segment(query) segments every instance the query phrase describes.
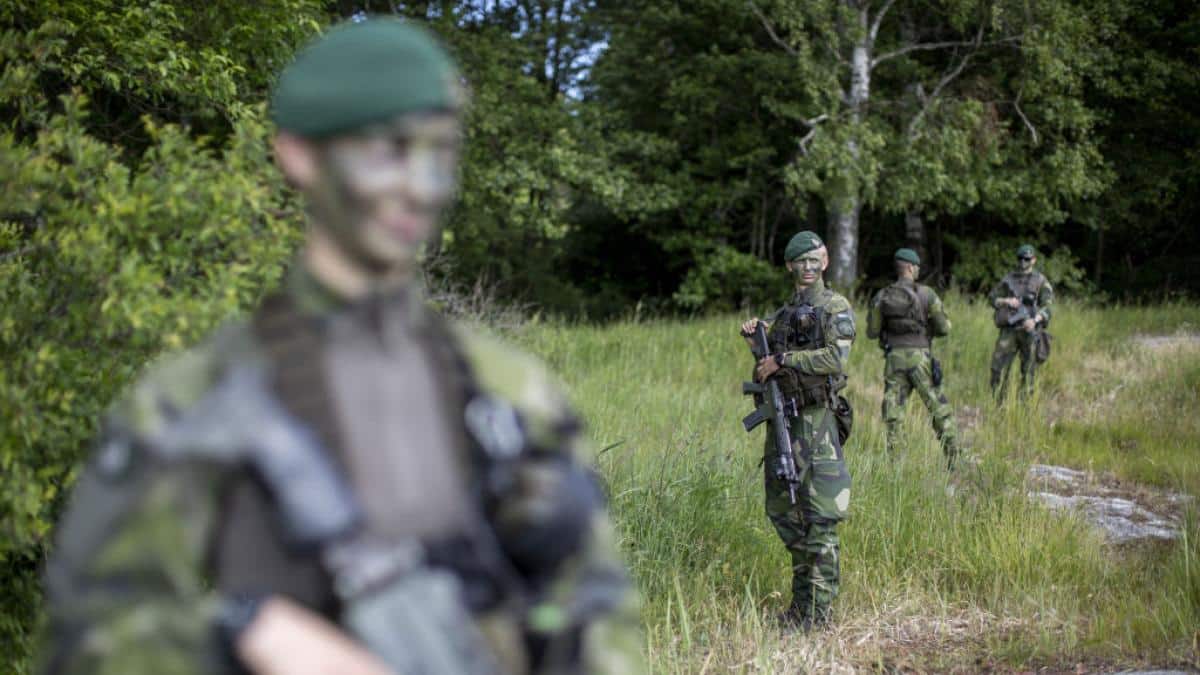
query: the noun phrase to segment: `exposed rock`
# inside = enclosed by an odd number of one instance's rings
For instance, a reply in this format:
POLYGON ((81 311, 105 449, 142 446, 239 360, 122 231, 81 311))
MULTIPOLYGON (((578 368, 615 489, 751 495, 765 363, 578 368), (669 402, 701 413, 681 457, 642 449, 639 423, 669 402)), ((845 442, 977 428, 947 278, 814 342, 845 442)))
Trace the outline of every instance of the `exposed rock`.
POLYGON ((1102 530, 1111 543, 1122 544, 1154 539, 1170 541, 1179 537, 1182 525, 1181 510, 1193 498, 1188 495, 1153 490, 1143 487, 1134 489, 1102 482, 1092 475, 1082 471, 1059 466, 1036 464, 1029 468, 1029 480, 1037 487, 1028 494, 1055 510, 1074 510, 1082 513, 1087 520, 1102 530))

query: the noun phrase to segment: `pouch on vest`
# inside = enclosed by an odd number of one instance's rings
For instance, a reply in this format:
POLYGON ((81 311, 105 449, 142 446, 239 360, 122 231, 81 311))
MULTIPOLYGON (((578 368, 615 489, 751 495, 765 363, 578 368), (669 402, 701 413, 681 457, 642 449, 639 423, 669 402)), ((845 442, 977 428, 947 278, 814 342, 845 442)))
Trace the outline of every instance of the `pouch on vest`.
POLYGON ((835 419, 839 437, 839 446, 844 446, 850 435, 853 427, 854 413, 853 409, 847 398, 841 395, 837 395, 833 412, 835 419))

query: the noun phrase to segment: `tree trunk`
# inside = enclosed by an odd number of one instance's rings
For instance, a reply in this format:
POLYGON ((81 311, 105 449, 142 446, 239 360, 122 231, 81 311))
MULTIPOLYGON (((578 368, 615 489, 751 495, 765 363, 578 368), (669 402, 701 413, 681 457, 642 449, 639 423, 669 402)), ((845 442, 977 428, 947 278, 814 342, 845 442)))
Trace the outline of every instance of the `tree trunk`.
POLYGON ((858 229, 861 204, 858 195, 854 194, 842 200, 830 200, 828 210, 828 224, 829 234, 826 241, 830 255, 830 263, 826 273, 826 279, 840 290, 847 291, 852 288, 857 278, 858 229))
MULTIPOLYGON (((831 261, 826 276, 833 284, 844 290, 851 290, 857 280, 858 270, 859 217, 862 203, 861 188, 852 183, 836 193, 828 201, 829 230, 827 234, 831 248, 831 261)), ((850 68, 850 83, 845 99, 855 133, 861 129, 861 122, 870 93, 871 59, 871 45, 868 30, 868 18, 867 3, 861 3, 857 0, 846 0, 847 6, 856 12, 859 25, 858 39, 853 47, 850 68)), ((855 166, 861 158, 860 145, 852 134, 846 144, 846 161, 855 166)))

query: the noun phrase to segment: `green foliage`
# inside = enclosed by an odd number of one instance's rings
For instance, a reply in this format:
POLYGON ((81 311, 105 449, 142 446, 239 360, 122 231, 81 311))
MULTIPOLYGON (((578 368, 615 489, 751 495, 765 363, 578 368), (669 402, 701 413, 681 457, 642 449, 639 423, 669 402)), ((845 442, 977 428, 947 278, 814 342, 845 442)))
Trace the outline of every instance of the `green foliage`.
POLYGON ((4 619, 0 624, 0 651, 18 658, 26 649, 25 635, 37 610, 35 577, 59 506, 93 434, 102 408, 151 359, 162 351, 182 348, 226 318, 251 305, 278 278, 301 232, 301 215, 271 164, 262 106, 229 108, 227 141, 220 149, 178 125, 163 125, 144 117, 139 133, 147 148, 131 158, 131 148, 111 143, 91 132, 97 121, 87 97, 75 91, 50 101, 36 83, 47 72, 61 72, 71 33, 45 27, 27 35, 6 32, 0 45, 0 107, 22 109, 19 127, 0 130, 0 300, 7 309, 0 323, 0 351, 6 360, 0 374, 0 407, 7 412, 0 433, 0 462, 6 478, 0 489, 0 564, 7 570, 0 593, 4 619))
POLYGON ((790 280, 783 268, 774 266, 758 258, 738 251, 728 246, 719 246, 711 252, 701 255, 674 296, 675 301, 680 307, 693 312, 720 312, 753 306, 765 298, 775 298, 781 301, 787 297, 790 280))
MULTIPOLYGON (((86 94, 100 112, 91 120, 93 134, 125 146, 142 133, 141 116, 224 132, 229 129, 241 106, 262 101, 269 83, 298 45, 318 30, 324 3, 317 0, 277 0, 249 3, 232 0, 216 0, 201 3, 167 0, 118 4, 101 0, 15 0, 0 7, 0 30, 8 31, 4 40, 26 40, 27 49, 18 63, 9 63, 7 73, 35 87, 48 100, 76 88, 86 94)), ((20 103, 20 125, 38 121, 37 110, 20 103)))
MULTIPOLYGON (((958 257, 952 272, 956 283, 962 288, 986 293, 1002 278, 1015 268, 1015 252, 1017 247, 1028 241, 1011 238, 995 237, 981 242, 951 238, 948 242, 957 249, 958 257)), ((1036 245, 1039 252, 1037 267, 1055 288, 1055 292, 1084 299, 1096 292, 1080 262, 1068 247, 1059 247, 1051 251, 1043 251, 1043 245, 1036 245)))

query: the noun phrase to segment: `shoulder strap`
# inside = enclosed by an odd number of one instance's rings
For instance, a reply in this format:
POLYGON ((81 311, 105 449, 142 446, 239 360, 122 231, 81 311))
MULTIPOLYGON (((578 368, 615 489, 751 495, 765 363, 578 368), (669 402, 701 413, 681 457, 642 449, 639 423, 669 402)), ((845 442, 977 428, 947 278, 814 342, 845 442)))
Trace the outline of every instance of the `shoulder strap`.
POLYGON ((252 317, 252 329, 270 362, 272 386, 281 403, 288 412, 308 424, 339 461, 343 455, 343 440, 326 374, 320 320, 299 311, 290 295, 282 291, 269 295, 252 317))
POLYGON ((914 304, 918 309, 923 320, 928 320, 928 314, 927 303, 923 301, 922 295, 919 291, 915 284, 911 285, 903 283, 894 284, 911 298, 914 304))

